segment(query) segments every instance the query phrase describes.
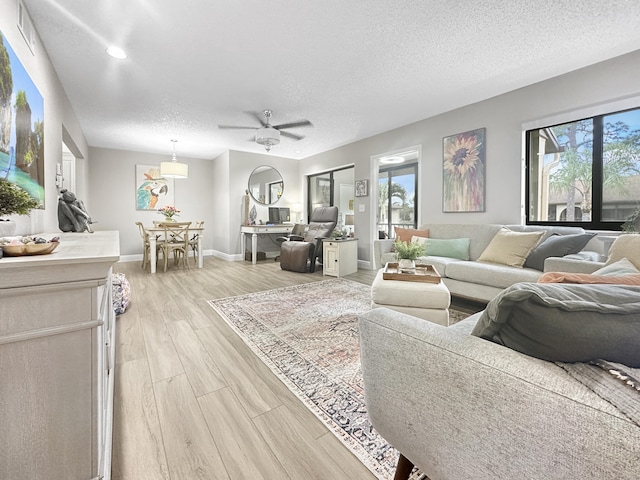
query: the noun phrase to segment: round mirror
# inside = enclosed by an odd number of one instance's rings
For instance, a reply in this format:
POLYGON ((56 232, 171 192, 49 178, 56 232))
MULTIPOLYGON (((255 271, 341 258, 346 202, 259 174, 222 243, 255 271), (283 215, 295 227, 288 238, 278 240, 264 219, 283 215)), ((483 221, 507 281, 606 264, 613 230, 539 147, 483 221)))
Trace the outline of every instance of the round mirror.
POLYGON ((251 196, 258 203, 264 205, 271 205, 276 203, 282 195, 284 190, 284 183, 281 174, 275 168, 264 165, 256 168, 250 175, 248 183, 248 189, 251 196))

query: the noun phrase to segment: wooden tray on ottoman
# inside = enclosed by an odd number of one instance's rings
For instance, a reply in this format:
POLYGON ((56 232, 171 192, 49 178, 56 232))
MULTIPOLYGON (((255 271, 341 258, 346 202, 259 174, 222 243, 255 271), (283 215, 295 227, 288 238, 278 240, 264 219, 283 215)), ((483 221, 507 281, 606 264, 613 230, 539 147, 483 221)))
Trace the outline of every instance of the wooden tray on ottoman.
POLYGON ((398 268, 398 263, 387 262, 383 271, 383 279, 388 280, 394 280, 418 282, 437 283, 441 282, 441 277, 433 265, 427 264, 416 264, 415 273, 402 273, 398 268))

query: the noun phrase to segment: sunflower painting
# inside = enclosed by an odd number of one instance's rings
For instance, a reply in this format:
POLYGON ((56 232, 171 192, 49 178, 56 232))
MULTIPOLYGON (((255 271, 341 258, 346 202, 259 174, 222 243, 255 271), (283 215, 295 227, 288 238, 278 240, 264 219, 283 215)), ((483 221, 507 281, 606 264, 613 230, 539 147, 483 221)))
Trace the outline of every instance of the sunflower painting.
POLYGON ((443 212, 485 212, 485 129, 481 128, 443 138, 443 212))

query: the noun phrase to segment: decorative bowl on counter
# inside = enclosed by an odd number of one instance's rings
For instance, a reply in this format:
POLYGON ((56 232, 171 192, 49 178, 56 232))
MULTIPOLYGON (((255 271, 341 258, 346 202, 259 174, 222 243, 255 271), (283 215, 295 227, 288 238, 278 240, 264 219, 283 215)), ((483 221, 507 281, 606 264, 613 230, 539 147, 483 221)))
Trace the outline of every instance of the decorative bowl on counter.
POLYGON ((31 242, 24 244, 0 244, 0 247, 3 251, 4 256, 18 256, 39 255, 48 254, 54 251, 59 244, 58 238, 57 237, 51 241, 41 241, 45 239, 41 239, 40 243, 35 243, 31 242))

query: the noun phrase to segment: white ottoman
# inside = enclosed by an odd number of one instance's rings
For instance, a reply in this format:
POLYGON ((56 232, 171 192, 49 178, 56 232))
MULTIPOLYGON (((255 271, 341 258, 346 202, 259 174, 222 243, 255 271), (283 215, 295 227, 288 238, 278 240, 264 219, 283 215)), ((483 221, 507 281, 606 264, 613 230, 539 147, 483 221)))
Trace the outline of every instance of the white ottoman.
POLYGON ((435 283, 392 280, 383 280, 383 269, 379 269, 371 287, 371 308, 385 307, 430 321, 445 326, 449 325, 449 308, 451 299, 449 290, 443 282, 435 283))

